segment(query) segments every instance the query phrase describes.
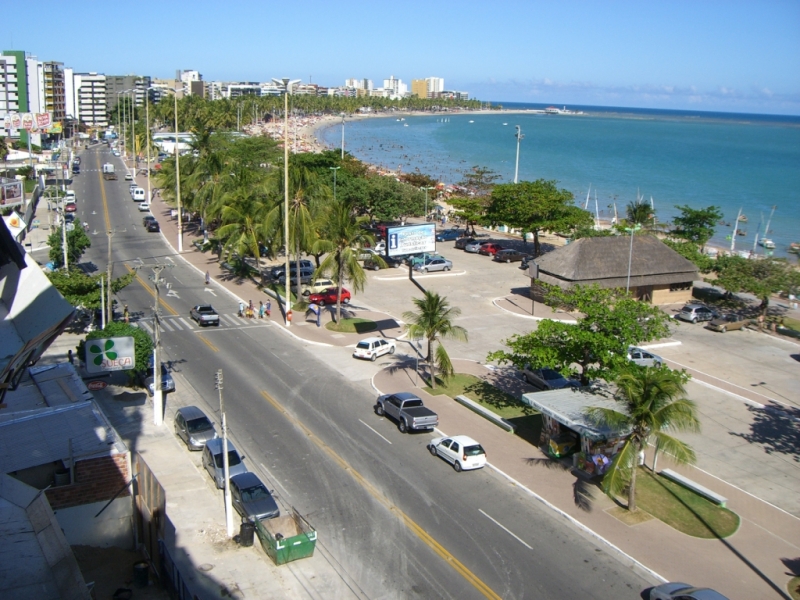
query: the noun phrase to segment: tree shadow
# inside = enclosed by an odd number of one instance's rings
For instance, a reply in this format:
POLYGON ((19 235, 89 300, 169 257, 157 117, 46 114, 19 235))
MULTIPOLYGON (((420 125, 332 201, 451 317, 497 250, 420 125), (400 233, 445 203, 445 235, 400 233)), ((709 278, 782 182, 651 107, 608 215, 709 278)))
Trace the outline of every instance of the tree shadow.
POLYGON ((746 434, 731 432, 731 434, 752 443, 760 445, 767 454, 782 454, 793 458, 795 462, 800 462, 800 432, 797 425, 800 420, 800 409, 792 407, 771 403, 762 408, 747 405, 748 411, 754 414, 754 421, 751 425, 751 432, 746 434))
POLYGON ((576 474, 569 459, 557 459, 550 457, 544 458, 530 458, 524 459, 526 464, 530 466, 544 468, 550 470, 573 473, 575 480, 573 484, 573 501, 576 507, 585 512, 590 512, 592 509, 592 503, 594 499, 594 490, 599 489, 599 483, 595 480, 586 479, 576 474))
POLYGON ((800 577, 800 556, 792 559, 786 558, 781 559, 782 563, 786 566, 788 570, 786 574, 793 577, 800 577))

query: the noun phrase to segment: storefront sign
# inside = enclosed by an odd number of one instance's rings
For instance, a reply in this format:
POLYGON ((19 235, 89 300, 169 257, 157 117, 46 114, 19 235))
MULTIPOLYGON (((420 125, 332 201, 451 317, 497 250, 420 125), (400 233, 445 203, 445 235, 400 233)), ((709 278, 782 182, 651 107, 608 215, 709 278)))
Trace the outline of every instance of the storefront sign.
POLYGON ((130 370, 135 368, 135 342, 133 336, 123 337, 87 340, 85 344, 86 352, 85 360, 87 372, 91 374, 111 371, 130 370))

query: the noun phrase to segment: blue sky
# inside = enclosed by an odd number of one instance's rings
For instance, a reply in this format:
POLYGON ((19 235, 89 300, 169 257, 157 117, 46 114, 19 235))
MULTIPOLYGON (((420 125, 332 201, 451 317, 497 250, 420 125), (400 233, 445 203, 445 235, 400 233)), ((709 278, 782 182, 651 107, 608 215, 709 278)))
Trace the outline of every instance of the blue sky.
POLYGON ((587 1, 564 0, 425 2, 420 1, 270 2, 262 0, 170 2, 60 1, 40 0, 33 9, 19 2, 6 6, 0 38, 1 49, 25 50, 43 60, 58 60, 79 71, 173 77, 176 69, 197 69, 208 80, 260 81, 286 76, 333 86, 351 77, 372 79, 377 87, 391 74, 405 81, 432 76, 444 77, 447 89, 464 90, 483 100, 684 109, 800 115, 800 0, 587 1))

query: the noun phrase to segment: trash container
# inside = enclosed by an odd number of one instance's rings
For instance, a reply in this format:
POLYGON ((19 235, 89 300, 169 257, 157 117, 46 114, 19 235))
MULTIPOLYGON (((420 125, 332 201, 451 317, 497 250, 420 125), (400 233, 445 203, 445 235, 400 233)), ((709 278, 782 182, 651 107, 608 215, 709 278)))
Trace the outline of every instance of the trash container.
POLYGON ((149 580, 149 564, 145 561, 139 561, 133 565, 133 582, 136 587, 141 588, 147 587, 149 580))
POLYGON ((239 544, 244 547, 248 547, 253 546, 254 541, 255 525, 250 521, 245 521, 241 523, 239 535, 239 544))

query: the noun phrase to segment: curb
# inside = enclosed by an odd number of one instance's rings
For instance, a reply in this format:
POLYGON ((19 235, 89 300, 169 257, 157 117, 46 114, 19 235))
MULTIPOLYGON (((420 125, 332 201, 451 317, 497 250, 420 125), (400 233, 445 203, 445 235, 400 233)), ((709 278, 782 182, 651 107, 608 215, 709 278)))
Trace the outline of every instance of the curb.
POLYGON ((476 403, 462 394, 455 397, 455 400, 459 402, 459 403, 510 433, 515 433, 516 427, 505 420, 493 412, 476 403))

